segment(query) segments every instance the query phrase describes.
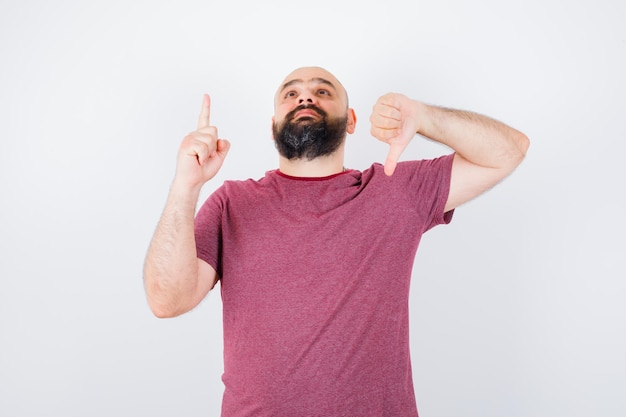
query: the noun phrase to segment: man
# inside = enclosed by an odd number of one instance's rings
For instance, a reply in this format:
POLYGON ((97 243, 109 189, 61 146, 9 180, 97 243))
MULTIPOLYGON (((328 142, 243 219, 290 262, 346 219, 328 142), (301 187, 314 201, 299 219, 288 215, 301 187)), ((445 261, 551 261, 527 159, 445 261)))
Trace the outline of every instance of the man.
POLYGON ((273 132, 279 155, 279 170, 269 171, 261 180, 227 181, 194 213, 201 187, 218 173, 230 146, 210 123, 210 99, 205 95, 196 131, 183 138, 168 201, 147 254, 144 279, 149 304, 156 317, 173 317, 193 309, 221 279, 224 328, 224 392, 222 408, 223 416, 417 416, 411 371, 408 332, 408 294, 413 260, 422 234, 434 226, 451 221, 453 209, 484 192, 511 173, 522 160, 530 143, 525 135, 501 123, 477 114, 431 106, 398 94, 388 94, 377 100, 370 118, 372 136, 390 145, 385 165, 375 164, 363 172, 343 169, 345 137, 355 131, 356 117, 343 86, 332 74, 319 67, 299 68, 288 75, 276 93, 273 132), (455 152, 432 160, 396 162, 416 133, 451 147, 455 152))

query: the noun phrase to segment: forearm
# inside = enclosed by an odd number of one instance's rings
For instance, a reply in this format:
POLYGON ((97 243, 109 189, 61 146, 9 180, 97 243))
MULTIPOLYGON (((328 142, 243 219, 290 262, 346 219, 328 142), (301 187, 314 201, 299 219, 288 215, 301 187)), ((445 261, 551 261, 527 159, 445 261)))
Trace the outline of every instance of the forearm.
POLYGON ((504 170, 512 170, 522 161, 529 145, 528 138, 522 133, 502 123, 488 117, 467 111, 455 110, 418 103, 421 107, 419 114, 427 115, 420 122, 418 133, 428 138, 446 145, 470 162, 483 167, 504 170))
POLYGON ((169 317, 177 315, 189 309, 188 305, 196 293, 199 284, 197 255, 196 251, 194 231, 194 217, 199 191, 186 189, 173 185, 170 191, 166 205, 148 250, 144 267, 144 283, 149 304, 154 314, 160 317, 169 317))

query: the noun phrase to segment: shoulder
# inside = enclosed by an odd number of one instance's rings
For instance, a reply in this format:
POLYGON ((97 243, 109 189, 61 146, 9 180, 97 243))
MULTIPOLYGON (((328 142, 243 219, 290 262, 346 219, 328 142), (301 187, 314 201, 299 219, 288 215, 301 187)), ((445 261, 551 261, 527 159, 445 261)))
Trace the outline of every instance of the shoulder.
POLYGON ((227 196, 240 193, 254 192, 256 190, 271 187, 276 181, 276 170, 266 172, 264 176, 256 179, 252 178, 245 179, 227 180, 213 192, 213 195, 222 196, 227 196))
POLYGON ((410 175, 417 173, 424 173, 444 171, 451 171, 452 166, 454 159, 454 153, 449 154, 430 159, 422 159, 420 160, 404 161, 397 164, 400 169, 400 174, 410 175))
POLYGON ((275 171, 268 171, 263 177, 256 179, 226 180, 212 192, 208 196, 201 207, 212 207, 215 209, 222 209, 232 204, 252 204, 264 194, 275 188, 276 176, 275 171))
POLYGON ((436 178, 449 179, 454 158, 454 153, 453 153, 430 159, 412 160, 399 162, 393 175, 388 177, 384 172, 384 166, 379 163, 375 163, 361 173, 364 182, 374 181, 381 182, 390 186, 395 184, 398 185, 408 182, 422 181, 436 178))

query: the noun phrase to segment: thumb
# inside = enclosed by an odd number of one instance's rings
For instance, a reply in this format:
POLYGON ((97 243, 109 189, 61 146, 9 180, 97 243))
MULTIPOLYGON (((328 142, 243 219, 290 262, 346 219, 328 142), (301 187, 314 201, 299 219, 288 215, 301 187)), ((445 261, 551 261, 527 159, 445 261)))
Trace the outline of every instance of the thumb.
POLYGON ((384 166, 384 171, 387 176, 391 176, 394 172, 398 161, 402 153, 406 147, 406 144, 402 143, 394 142, 390 143, 390 147, 384 166))
POLYGON ((230 148, 230 143, 228 140, 222 139, 217 140, 217 145, 216 152, 222 159, 225 158, 225 157, 228 152, 230 148))

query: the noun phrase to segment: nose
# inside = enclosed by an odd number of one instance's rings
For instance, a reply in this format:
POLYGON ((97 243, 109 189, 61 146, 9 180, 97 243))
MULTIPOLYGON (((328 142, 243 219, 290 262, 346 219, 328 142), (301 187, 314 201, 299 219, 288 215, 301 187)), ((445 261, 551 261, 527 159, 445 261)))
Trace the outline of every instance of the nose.
POLYGON ((313 104, 313 98, 311 94, 312 93, 307 92, 302 94, 301 94, 299 98, 299 103, 300 105, 305 104, 313 104))

